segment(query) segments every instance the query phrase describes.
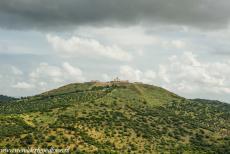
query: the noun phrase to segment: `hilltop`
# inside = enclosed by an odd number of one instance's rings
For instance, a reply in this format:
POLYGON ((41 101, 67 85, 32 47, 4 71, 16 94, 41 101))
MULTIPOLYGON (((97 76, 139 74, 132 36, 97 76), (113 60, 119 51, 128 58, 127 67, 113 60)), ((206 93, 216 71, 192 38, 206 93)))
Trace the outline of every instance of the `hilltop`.
POLYGON ((6 103, 0 104, 0 148, 9 147, 13 148, 22 147, 63 148, 70 147, 72 153, 78 152, 79 153, 161 153, 230 153, 230 105, 225 103, 200 99, 190 100, 179 96, 160 87, 139 83, 130 83, 127 81, 119 81, 105 82, 93 81, 91 82, 70 84, 35 96, 20 99, 6 103))

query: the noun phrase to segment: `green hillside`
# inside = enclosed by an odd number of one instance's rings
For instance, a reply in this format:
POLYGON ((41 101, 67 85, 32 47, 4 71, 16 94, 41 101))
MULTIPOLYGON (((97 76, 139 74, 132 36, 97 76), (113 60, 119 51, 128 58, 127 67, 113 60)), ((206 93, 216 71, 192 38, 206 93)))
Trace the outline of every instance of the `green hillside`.
POLYGON ((0 95, 0 103, 8 102, 14 100, 16 100, 16 98, 3 95, 0 95))
POLYGON ((48 148, 63 148, 70 147, 71 153, 135 153, 139 154, 146 153, 192 153, 230 153, 230 105, 216 101, 211 101, 198 99, 194 100, 189 100, 179 96, 159 87, 138 83, 122 83, 108 84, 91 82, 72 84, 31 97, 20 99, 6 103, 0 103, 0 148, 19 148, 23 147, 48 148))

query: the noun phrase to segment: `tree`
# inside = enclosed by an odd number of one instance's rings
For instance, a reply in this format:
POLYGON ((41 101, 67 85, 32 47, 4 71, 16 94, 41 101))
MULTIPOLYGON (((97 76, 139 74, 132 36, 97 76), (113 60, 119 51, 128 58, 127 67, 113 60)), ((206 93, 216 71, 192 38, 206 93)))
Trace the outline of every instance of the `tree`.
POLYGON ((26 135, 25 137, 21 139, 21 144, 25 146, 33 144, 33 138, 31 134, 26 135))

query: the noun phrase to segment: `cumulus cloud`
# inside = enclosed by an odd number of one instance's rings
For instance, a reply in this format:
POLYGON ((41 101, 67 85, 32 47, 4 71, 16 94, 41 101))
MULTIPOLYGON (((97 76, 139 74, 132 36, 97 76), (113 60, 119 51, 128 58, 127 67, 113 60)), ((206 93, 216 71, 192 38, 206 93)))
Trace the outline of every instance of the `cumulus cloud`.
MULTIPOLYGON (((17 89, 29 89, 34 91, 35 92, 39 91, 39 92, 47 90, 51 88, 53 88, 66 84, 73 82, 81 82, 85 81, 85 79, 82 72, 79 68, 73 66, 67 62, 64 62, 60 67, 58 66, 49 65, 48 63, 40 63, 40 65, 31 72, 32 73, 27 74, 27 82, 23 81, 16 82, 16 84, 14 84, 10 87, 17 89)), ((20 72, 15 72, 18 73, 20 72)))
MULTIPOLYGON (((115 75, 124 80, 128 80, 132 82, 142 82, 146 83, 153 84, 155 79, 156 79, 156 72, 152 70, 148 70, 144 71, 140 70, 141 69, 134 68, 128 65, 124 65, 119 68, 119 72, 115 75)), ((102 79, 106 81, 112 80, 115 76, 113 76, 113 77, 107 74, 102 74, 102 79)))
MULTIPOLYGON (((230 61, 214 62, 207 62, 199 60, 197 56, 190 52, 186 52, 181 55, 177 55, 169 57, 167 62, 159 65, 158 69, 149 69, 145 70, 132 67, 128 65, 121 66, 117 74, 120 78, 125 80, 129 80, 133 82, 138 81, 163 87, 180 95, 185 96, 190 98, 193 97, 199 97, 217 99, 217 98, 221 99, 225 96, 230 94, 230 82, 229 78, 230 74, 230 61)), ((109 75, 103 74, 104 79, 113 79, 109 75)))
POLYGON ((97 41, 93 39, 82 38, 78 37, 72 37, 68 39, 65 39, 58 36, 47 35, 47 39, 54 49, 56 51, 62 55, 62 56, 69 57, 77 56, 82 55, 91 56, 102 56, 113 59, 118 60, 125 61, 129 61, 133 58, 132 57, 129 53, 115 45, 109 46, 104 45, 97 41))
MULTIPOLYGON (((191 50, 194 46, 193 42, 188 35, 200 35, 196 29, 192 32, 186 32, 180 27, 173 27, 169 29, 165 27, 157 27, 151 28, 134 25, 129 27, 106 27, 102 28, 94 27, 86 27, 88 26, 78 28, 75 32, 76 35, 83 36, 87 38, 92 38, 101 40, 101 42, 108 42, 111 44, 116 44, 121 47, 129 49, 129 51, 135 51, 140 55, 147 50, 145 49, 150 47, 152 51, 157 49, 162 50, 166 49, 169 50, 191 50)), ((195 44, 197 46, 203 45, 205 42, 198 43, 195 44)), ((160 52, 162 51, 157 51, 160 52)))
POLYGON ((41 85, 46 85, 46 82, 62 83, 75 82, 83 82, 85 79, 82 72, 79 68, 73 66, 67 62, 64 62, 61 67, 49 65, 48 63, 40 63, 40 64, 35 70, 30 73, 30 79, 34 82, 40 81, 41 85), (41 82, 42 81, 44 82, 41 82))
POLYGON ((71 27, 81 25, 91 24, 96 25, 125 24, 142 23, 146 22, 152 24, 160 24, 164 23, 178 25, 186 25, 201 28, 218 28, 227 26, 229 22, 230 2, 227 0, 216 1, 212 0, 195 0, 191 1, 185 0, 122 0, 93 0, 95 1, 87 0, 43 0, 0 0, 0 26, 2 27, 18 29, 48 29, 54 29, 58 27, 71 27))
POLYGON ((141 79, 141 75, 143 74, 140 70, 132 68, 133 67, 127 66, 122 66, 120 69, 120 74, 121 78, 128 79, 132 81, 140 81, 141 79))
POLYGON ((220 94, 222 93, 229 94, 230 90, 230 82, 229 78, 230 72, 230 61, 218 62, 203 62, 199 61, 195 55, 191 53, 186 53, 181 56, 174 56, 170 58, 168 64, 161 65, 159 73, 159 77, 161 77, 163 81, 165 86, 172 90, 185 93, 213 93, 220 94))
POLYGON ((63 68, 66 72, 72 76, 73 76, 77 77, 78 75, 78 77, 81 76, 82 76, 82 71, 78 68, 76 68, 71 65, 67 62, 64 62, 63 64, 63 68))
MULTIPOLYGON (((198 56, 190 52, 185 52, 187 53, 179 54, 169 57, 167 61, 158 65, 160 66, 154 69, 150 67, 145 69, 141 68, 134 67, 130 64, 121 66, 116 73, 112 72, 103 74, 103 70, 98 72, 97 75, 102 74, 101 77, 102 79, 107 81, 113 79, 116 75, 122 79, 127 80, 127 79, 133 82, 138 81, 163 87, 180 95, 191 98, 192 97, 197 97, 217 99, 222 99, 229 100, 230 88, 230 82, 229 78, 230 74, 230 60, 224 60, 217 62, 213 62, 201 60, 198 56)), ((26 73, 21 74, 17 71, 15 71, 17 75, 12 77, 9 82, 12 88, 19 90, 21 89, 33 91, 34 95, 39 92, 48 90, 72 82, 82 82, 87 81, 81 69, 72 65, 67 62, 65 62, 58 66, 56 65, 51 65, 47 63, 40 63, 31 73, 27 74, 28 77, 23 80, 22 76, 26 76, 26 73)), ((6 81, 7 75, 2 77, 0 81, 6 81)), ((13 72, 9 72, 9 73, 13 74, 13 72)))
POLYGON ((60 78, 62 76, 62 72, 61 68, 60 68, 56 66, 51 66, 47 63, 40 63, 40 64, 35 70, 30 73, 30 77, 35 80, 41 79, 46 80, 48 78, 49 80, 53 80, 53 82, 62 82, 63 80, 64 79, 60 78))

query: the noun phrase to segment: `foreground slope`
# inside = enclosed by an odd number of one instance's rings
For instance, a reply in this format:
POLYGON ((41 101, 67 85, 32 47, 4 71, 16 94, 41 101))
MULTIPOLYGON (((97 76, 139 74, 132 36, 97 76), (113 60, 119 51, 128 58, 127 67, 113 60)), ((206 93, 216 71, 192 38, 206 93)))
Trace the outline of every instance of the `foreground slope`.
POLYGON ((7 103, 0 104, 0 146, 13 148, 22 147, 63 148, 70 147, 71 152, 88 153, 156 153, 160 152, 165 153, 178 153, 182 152, 189 153, 230 153, 230 105, 215 101, 201 100, 188 100, 178 96, 162 88, 138 83, 121 83, 111 84, 93 83, 82 83, 72 84, 35 96, 25 98, 7 103))

